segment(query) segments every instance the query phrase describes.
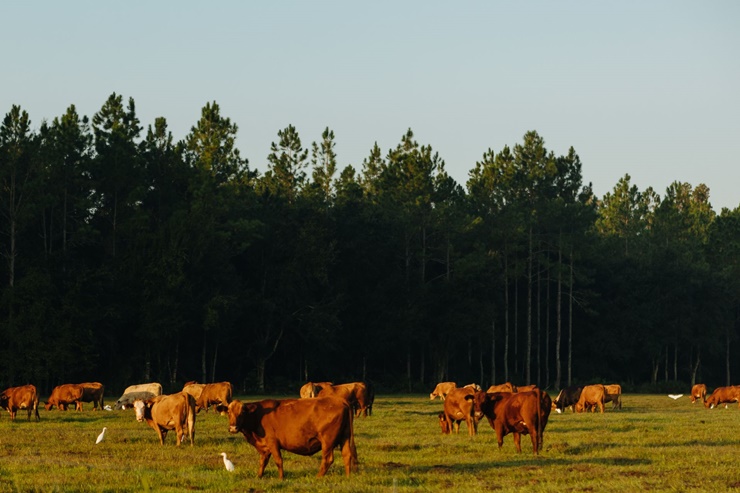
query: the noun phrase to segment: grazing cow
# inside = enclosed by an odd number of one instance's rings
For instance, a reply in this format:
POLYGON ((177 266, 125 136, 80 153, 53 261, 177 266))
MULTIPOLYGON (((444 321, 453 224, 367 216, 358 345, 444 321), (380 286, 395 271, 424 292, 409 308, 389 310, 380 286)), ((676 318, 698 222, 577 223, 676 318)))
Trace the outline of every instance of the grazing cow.
POLYGON ((691 390, 691 394, 690 399, 692 404, 696 402, 696 401, 700 399, 704 402, 706 401, 706 397, 707 389, 705 384, 695 384, 691 390))
POLYGON ((551 407, 550 396, 538 389, 533 391, 517 393, 504 392, 490 393, 477 393, 474 400, 476 409, 488 418, 489 423, 496 433, 499 449, 503 444, 503 437, 509 433, 513 434, 516 451, 521 453, 521 434, 529 434, 532 440, 533 454, 537 455, 541 449, 544 431, 547 423, 551 407))
POLYGON ((317 397, 319 393, 324 387, 328 387, 334 384, 331 382, 317 382, 319 383, 312 382, 308 382, 302 386, 299 392, 300 398, 312 398, 317 397))
POLYGON ((26 386, 12 387, 5 390, 0 394, 0 407, 7 410, 11 416, 11 421, 15 420, 16 414, 19 409, 26 409, 28 413, 28 419, 30 422, 32 411, 35 415, 36 421, 39 421, 38 405, 39 399, 35 385, 24 385, 26 386))
POLYGON ((434 400, 436 397, 440 397, 444 401, 447 395, 452 390, 456 388, 457 386, 455 382, 442 382, 438 383, 433 391, 430 395, 430 400, 434 400))
POLYGON ((55 407, 60 410, 66 411, 69 404, 74 404, 77 410, 81 410, 81 406, 80 402, 83 397, 84 390, 82 386, 78 384, 63 384, 53 388, 50 398, 45 402, 44 406, 47 411, 51 410, 55 407))
POLYGON ((137 398, 141 398, 143 400, 153 396, 157 396, 162 394, 162 386, 158 383, 149 383, 145 384, 132 385, 126 388, 121 396, 116 403, 115 409, 124 409, 133 405, 133 401, 137 398), (132 400, 131 397, 136 395, 140 396, 142 397, 134 397, 132 400), (144 393, 150 394, 145 397, 144 393))
POLYGON ((714 408, 714 407, 724 403, 738 402, 739 403, 738 407, 740 408, 740 386, 728 386, 726 387, 719 387, 715 389, 709 397, 705 400, 704 404, 706 408, 714 408))
POLYGON ((123 409, 133 408, 135 400, 142 400, 144 401, 152 398, 156 396, 150 392, 132 392, 123 395, 119 398, 115 405, 114 409, 118 410, 123 409))
POLYGON ((575 412, 583 412, 591 408, 592 412, 595 412, 595 408, 597 405, 601 413, 604 413, 604 404, 606 393, 603 384, 595 384, 583 387, 579 400, 575 405, 575 412))
POLYGON ((281 449, 301 455, 310 456, 321 450, 322 456, 318 477, 323 476, 334 461, 334 448, 341 447, 346 476, 356 467, 357 457, 353 429, 353 413, 351 407, 345 399, 321 396, 315 399, 265 400, 253 403, 243 403, 238 400, 232 401, 228 408, 230 433, 242 433, 247 441, 257 450, 260 456, 258 472, 258 477, 262 477, 270 457, 274 457, 280 479, 284 478, 283 462, 281 449))
POLYGON ((457 388, 451 390, 444 402, 443 411, 439 416, 443 434, 450 434, 454 428, 455 433, 459 433, 460 422, 465 421, 468 429, 469 436, 474 436, 477 431, 477 422, 474 411, 474 398, 476 391, 471 388, 457 388))
POLYGON ((93 402, 93 410, 103 409, 104 401, 104 386, 98 382, 86 382, 79 384, 83 389, 83 393, 82 397, 78 402, 78 410, 83 411, 83 402, 93 402))
POLYGON ((135 400, 134 405, 137 421, 141 422, 145 421, 153 429, 157 432, 161 446, 163 445, 168 431, 174 429, 176 433, 176 443, 178 448, 185 437, 186 430, 192 447, 194 443, 196 413, 195 408, 195 399, 184 391, 176 394, 155 396, 146 400, 135 400))
POLYGON ((502 384, 490 386, 486 392, 488 393, 503 392, 516 392, 516 388, 509 382, 507 382, 502 384))
POLYGON ((196 399, 196 411, 199 412, 204 408, 207 413, 211 405, 215 405, 219 408, 225 409, 228 406, 232 399, 233 393, 233 388, 231 382, 221 382, 219 383, 205 384, 199 398, 196 399))
POLYGON ((604 385, 605 392, 605 396, 604 403, 612 401, 612 409, 622 409, 622 389, 620 384, 612 384, 608 385, 604 385))
POLYGON ((580 398, 583 387, 581 386, 571 386, 560 390, 560 392, 552 402, 552 409, 556 410, 559 413, 570 407, 573 412, 575 412, 575 405, 580 398))
POLYGON ((348 401, 358 417, 361 414, 367 417, 368 397, 368 391, 366 385, 362 382, 354 382, 350 383, 329 386, 322 388, 318 395, 323 397, 328 396, 333 396, 342 398, 348 401))

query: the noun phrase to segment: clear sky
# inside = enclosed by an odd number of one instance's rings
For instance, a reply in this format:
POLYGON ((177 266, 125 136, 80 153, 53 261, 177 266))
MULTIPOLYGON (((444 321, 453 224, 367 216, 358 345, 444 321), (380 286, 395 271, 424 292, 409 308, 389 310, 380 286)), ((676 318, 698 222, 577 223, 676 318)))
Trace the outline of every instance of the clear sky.
POLYGON ((335 132, 340 169, 351 163, 358 169, 375 142, 386 152, 411 128, 420 144, 430 144, 446 162, 446 170, 462 185, 485 151, 519 143, 527 130, 536 130, 556 154, 565 154, 572 145, 581 157, 585 182, 592 182, 597 195, 603 196, 627 173, 641 190, 651 186, 661 195, 672 181, 709 185, 714 210, 740 206, 740 1, 464 1, 186 1, 26 1, 0 2, 0 111, 4 116, 15 103, 28 111, 35 126, 64 113, 70 103, 90 118, 113 92, 135 99, 138 115, 144 127, 164 115, 176 139, 182 139, 197 121, 206 102, 217 101, 223 114, 239 126, 237 144, 252 167, 264 172, 271 142, 277 141, 277 131, 294 124, 306 148, 329 126, 335 132))

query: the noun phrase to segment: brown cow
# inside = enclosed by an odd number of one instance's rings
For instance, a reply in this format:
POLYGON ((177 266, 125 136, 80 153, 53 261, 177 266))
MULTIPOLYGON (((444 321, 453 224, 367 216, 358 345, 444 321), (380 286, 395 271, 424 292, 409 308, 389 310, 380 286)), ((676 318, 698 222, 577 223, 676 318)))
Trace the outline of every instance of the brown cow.
POLYGON ((612 401, 612 409, 622 409, 622 389, 620 384, 611 384, 609 385, 604 385, 605 393, 604 403, 612 401))
POLYGON ((439 382, 436 386, 432 393, 430 393, 430 400, 434 400, 436 397, 440 397, 444 401, 447 395, 452 390, 456 388, 457 386, 455 382, 439 382))
POLYGON ((515 392, 524 392, 533 391, 538 388, 537 385, 532 384, 532 385, 521 386, 515 387, 515 392))
POLYGON ((440 421, 440 425, 444 434, 450 434, 454 428, 455 433, 459 433, 460 422, 465 421, 468 429, 469 436, 474 436, 477 431, 477 422, 474 411, 474 398, 476 391, 471 388, 456 388, 451 390, 444 401, 443 412, 439 415, 440 421))
POLYGON ((367 387, 363 382, 353 382, 349 383, 329 386, 323 388, 317 395, 322 397, 331 396, 339 397, 347 400, 357 416, 361 415, 368 416, 368 403, 369 399, 367 387))
POLYGON ((691 393, 690 400, 692 404, 701 398, 702 402, 706 402, 706 397, 707 389, 705 384, 696 384, 691 388, 691 393))
POLYGON ((233 388, 231 382, 221 382, 219 383, 205 384, 199 398, 196 399, 196 411, 199 412, 204 408, 207 413, 211 405, 216 405, 218 409, 223 408, 224 412, 226 408, 232 400, 233 392, 233 388))
POLYGON ((98 382, 86 382, 79 384, 83 389, 83 393, 82 397, 78 402, 78 410, 83 411, 83 402, 93 402, 93 410, 103 409, 104 405, 104 386, 98 382))
POLYGON ((336 397, 320 397, 315 399, 307 399, 265 400, 253 403, 243 403, 238 400, 232 401, 228 409, 230 433, 242 433, 250 444, 255 447, 260 456, 258 472, 258 477, 262 477, 270 457, 274 457, 280 479, 284 478, 283 462, 281 449, 301 455, 310 456, 321 450, 322 456, 318 477, 323 476, 334 461, 334 448, 341 447, 346 476, 356 467, 357 457, 353 429, 353 413, 351 407, 346 400, 336 397))
POLYGON ((714 408, 714 407, 724 403, 739 402, 738 406, 740 409, 740 387, 736 386, 728 386, 726 387, 719 387, 715 389, 709 397, 705 400, 704 404, 706 408, 714 408))
POLYGON ((552 409, 553 409, 560 413, 567 408, 570 407, 573 412, 575 412, 575 405, 580 398, 583 387, 579 386, 571 386, 561 390, 557 397, 552 402, 552 409))
POLYGON ((30 421, 32 412, 35 413, 36 421, 39 421, 38 405, 39 399, 35 385, 24 385, 26 386, 12 387, 5 390, 0 394, 0 407, 8 411, 13 422, 19 409, 26 409, 28 413, 28 420, 30 421))
POLYGON ((187 393, 191 395, 197 401, 200 397, 204 387, 205 387, 205 384, 200 384, 194 381, 189 381, 184 384, 182 391, 187 393))
POLYGON ((502 384, 490 386, 486 392, 488 393, 503 392, 516 392, 515 387, 509 382, 507 382, 502 384))
POLYGON ((60 410, 66 411, 69 404, 74 404, 77 410, 81 410, 81 406, 80 401, 83 397, 84 389, 80 384, 63 384, 53 388, 50 398, 45 402, 44 406, 47 411, 51 410, 55 407, 60 410))
POLYGON ((317 397, 320 391, 325 387, 331 386, 334 384, 331 382, 317 382, 319 383, 312 382, 308 382, 300 388, 299 394, 301 398, 312 398, 317 397))
POLYGON ((141 422, 146 421, 149 426, 157 432, 161 446, 169 430, 176 430, 176 443, 178 448, 185 437, 186 430, 192 447, 194 443, 195 425, 196 416, 195 407, 195 400, 191 395, 183 392, 177 394, 156 396, 146 400, 135 400, 134 405, 137 421, 141 422))
POLYGON ((538 389, 533 391, 517 393, 502 392, 494 393, 486 393, 480 392, 475 395, 475 409, 487 417, 489 423, 496 433, 499 449, 503 444, 503 439, 506 434, 513 434, 516 451, 521 453, 521 434, 529 434, 531 438, 533 447, 533 452, 536 456, 542 447, 543 435, 549 416, 551 405, 550 396, 538 389))
POLYGON ((590 407, 593 413, 597 405, 601 413, 604 413, 604 403, 606 394, 604 386, 601 384, 583 386, 580 397, 574 408, 575 412, 582 412, 587 411, 590 407))

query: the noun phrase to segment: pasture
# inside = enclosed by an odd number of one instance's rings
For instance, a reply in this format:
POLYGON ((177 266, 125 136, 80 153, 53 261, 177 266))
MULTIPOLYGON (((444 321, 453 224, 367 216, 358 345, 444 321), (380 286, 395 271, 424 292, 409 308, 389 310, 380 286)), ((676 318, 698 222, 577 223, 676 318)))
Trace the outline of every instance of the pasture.
POLYGON ((543 451, 538 458, 532 455, 529 436, 522 436, 522 454, 516 454, 511 434, 505 437, 503 449, 498 450, 494 433, 485 419, 480 423, 477 436, 469 439, 463 422, 460 435, 442 436, 436 417, 443 404, 426 396, 377 396, 372 417, 354 419, 359 469, 350 479, 344 476, 340 451, 325 478, 316 478, 320 453, 307 458, 284 452, 286 479, 280 482, 272 459, 262 479, 256 479, 258 455, 241 435, 229 435, 227 417, 202 412, 197 416, 195 446, 176 447, 173 431, 161 447, 154 431, 145 424, 136 422, 133 410, 92 412, 90 404, 83 413, 40 410, 41 422, 27 422, 23 411, 12 424, 6 411, 0 418, 0 492, 23 491, 247 491, 324 492, 431 491, 554 491, 723 490, 740 489, 740 470, 738 466, 740 412, 736 404, 711 410, 690 403, 687 395, 675 401, 664 395, 625 395, 623 409, 599 414, 552 413, 545 434, 543 451), (236 467, 235 473, 225 471, 220 453, 225 451, 236 467), (108 429, 104 442, 96 446, 94 441, 105 425, 108 429))

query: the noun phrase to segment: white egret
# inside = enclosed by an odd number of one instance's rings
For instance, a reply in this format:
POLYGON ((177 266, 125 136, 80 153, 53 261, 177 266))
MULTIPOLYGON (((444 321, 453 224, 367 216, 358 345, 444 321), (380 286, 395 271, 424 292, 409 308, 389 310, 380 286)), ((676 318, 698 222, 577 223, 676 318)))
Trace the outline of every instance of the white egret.
POLYGON ((107 428, 108 427, 104 427, 102 431, 97 438, 96 443, 97 444, 101 443, 103 440, 104 439, 107 428))
POLYGON ((223 460, 225 467, 227 471, 232 472, 235 470, 234 464, 228 459, 226 454, 227 453, 223 452, 220 454, 223 458, 223 460))
POLYGON ((683 396, 683 394, 668 394, 668 397, 672 398, 673 400, 677 400, 679 398, 683 396))

